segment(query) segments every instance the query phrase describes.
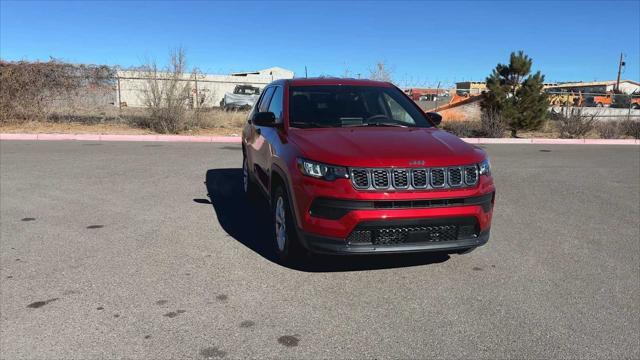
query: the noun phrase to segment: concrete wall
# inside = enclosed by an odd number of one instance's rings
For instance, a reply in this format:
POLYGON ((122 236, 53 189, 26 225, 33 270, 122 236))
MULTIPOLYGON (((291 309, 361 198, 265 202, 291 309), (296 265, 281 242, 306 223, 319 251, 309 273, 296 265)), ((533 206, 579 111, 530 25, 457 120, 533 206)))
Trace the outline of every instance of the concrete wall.
MULTIPOLYGON (((219 75, 201 74, 194 78, 188 74, 183 76, 180 83, 189 84, 191 91, 191 95, 194 102, 196 101, 196 93, 200 97, 203 107, 218 107, 226 92, 233 92, 236 85, 250 85, 258 87, 262 90, 265 86, 275 80, 293 78, 294 73, 285 69, 277 68, 269 68, 258 72, 258 74, 252 73, 241 73, 233 75, 219 75)), ((149 77, 148 73, 136 71, 118 71, 119 83, 119 88, 116 88, 116 97, 119 96, 119 101, 123 106, 132 107, 144 107, 144 98, 145 90, 148 85, 148 81, 144 78, 149 77)), ((169 77, 169 74, 157 74, 160 79, 169 77)), ((167 82, 160 80, 160 86, 167 82)))
MULTIPOLYGON (((572 109, 582 109, 581 114, 586 115, 596 115, 599 121, 607 121, 624 120, 629 118, 633 120, 640 120, 640 109, 629 109, 609 108, 587 107, 578 108, 576 107, 569 107, 569 114, 572 109)), ((567 113, 567 108, 565 107, 555 106, 550 108, 550 112, 561 113, 567 113)))

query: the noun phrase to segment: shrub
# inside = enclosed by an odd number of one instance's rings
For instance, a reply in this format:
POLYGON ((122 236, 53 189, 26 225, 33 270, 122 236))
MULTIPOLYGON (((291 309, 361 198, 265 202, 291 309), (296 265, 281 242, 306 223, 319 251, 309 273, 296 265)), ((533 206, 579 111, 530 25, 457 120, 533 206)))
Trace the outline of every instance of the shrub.
POLYGON ((630 136, 635 138, 636 139, 640 139, 640 120, 626 119, 628 120, 625 120, 620 123, 621 131, 624 135, 630 136))
POLYGON ((622 134, 620 124, 616 121, 610 121, 606 122, 598 122, 595 126, 596 130, 598 133, 600 138, 605 139, 611 139, 620 138, 622 134))
POLYGON ((481 116, 481 131, 484 136, 492 138, 500 138, 504 137, 505 132, 507 129, 507 125, 502 116, 498 112, 494 111, 484 111, 481 116))
POLYGON ((593 130, 597 114, 593 114, 589 115, 583 114, 582 109, 571 109, 570 113, 566 115, 563 114, 557 117, 558 129, 560 133, 560 138, 578 138, 582 137, 592 130, 593 130))
POLYGON ((459 137, 472 137, 477 135, 479 131, 479 123, 476 121, 452 121, 448 122, 442 122, 442 128, 447 131, 459 137))
POLYGON ((55 60, 47 62, 28 62, 24 61, 14 62, 0 61, 0 121, 47 120, 52 113, 57 112, 56 117, 61 118, 79 106, 86 107, 94 104, 86 104, 87 99, 95 100, 105 93, 111 93, 115 82, 115 69, 107 66, 93 65, 82 65, 66 63, 55 60), (86 94, 97 94, 93 98, 86 94))

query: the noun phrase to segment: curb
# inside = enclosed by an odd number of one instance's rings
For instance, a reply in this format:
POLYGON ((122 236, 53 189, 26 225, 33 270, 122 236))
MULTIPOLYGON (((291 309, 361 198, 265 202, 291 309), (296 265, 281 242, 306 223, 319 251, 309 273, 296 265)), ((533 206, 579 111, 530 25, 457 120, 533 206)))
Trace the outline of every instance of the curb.
MULTIPOLYGON (((0 140, 32 140, 55 141, 120 141, 143 142, 193 142, 216 143, 240 143, 242 139, 238 136, 193 136, 171 135, 111 135, 89 134, 0 134, 0 140)), ((640 139, 546 139, 542 138, 524 139, 502 138, 462 138, 465 142, 473 144, 554 144, 563 145, 572 144, 595 145, 640 145, 640 139)))
POLYGON ((237 143, 241 142, 241 138, 237 136, 192 136, 170 135, 112 135, 90 134, 0 134, 0 140, 34 140, 57 141, 121 141, 144 142, 194 142, 217 143, 237 143))
POLYGON ((557 139, 535 138, 530 139, 508 138, 462 138, 465 142, 473 144, 548 144, 567 145, 571 144, 592 145, 640 145, 640 139, 557 139))

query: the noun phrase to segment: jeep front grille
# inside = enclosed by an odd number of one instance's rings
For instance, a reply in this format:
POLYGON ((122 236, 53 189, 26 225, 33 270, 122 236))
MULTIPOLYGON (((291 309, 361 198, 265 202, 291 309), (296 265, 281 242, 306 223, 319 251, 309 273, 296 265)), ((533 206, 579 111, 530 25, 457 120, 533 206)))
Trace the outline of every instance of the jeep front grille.
POLYGON ((427 241, 428 242, 436 242, 457 240, 457 225, 443 225, 441 226, 415 226, 393 227, 380 228, 377 233, 372 242, 379 245, 398 244, 427 241))
POLYGON ((359 190, 405 190, 428 189, 439 189, 476 186, 478 179, 478 170, 476 165, 465 166, 442 168, 414 168, 410 169, 398 168, 354 168, 350 169, 351 180, 354 187, 359 190))
POLYGON ((405 244, 444 242, 454 241, 477 238, 480 232, 477 221, 473 218, 444 218, 446 219, 416 221, 400 223, 392 221, 388 223, 372 222, 364 222, 357 225, 346 239, 347 243, 351 246, 367 245, 384 246, 391 246, 405 244))

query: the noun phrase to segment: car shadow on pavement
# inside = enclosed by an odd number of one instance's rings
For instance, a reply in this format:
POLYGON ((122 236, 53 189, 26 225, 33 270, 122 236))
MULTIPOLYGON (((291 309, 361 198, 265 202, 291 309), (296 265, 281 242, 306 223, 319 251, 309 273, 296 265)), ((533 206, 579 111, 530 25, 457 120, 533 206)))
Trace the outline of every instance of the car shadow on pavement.
MULTIPOLYGON (((227 169, 211 169, 207 171, 205 183, 208 196, 221 226, 228 235, 268 260, 277 263, 272 232, 272 223, 269 205, 266 199, 259 198, 251 201, 245 196, 242 187, 242 176, 240 168, 227 169)), ((286 266, 296 270, 308 272, 332 272, 368 270, 394 268, 425 265, 443 262, 449 260, 449 255, 445 253, 423 253, 419 254, 349 256, 333 256, 321 255, 305 256, 293 263, 286 266)), ((202 199, 193 199, 197 203, 207 203, 202 199)))

